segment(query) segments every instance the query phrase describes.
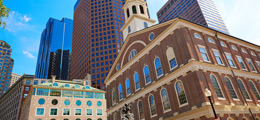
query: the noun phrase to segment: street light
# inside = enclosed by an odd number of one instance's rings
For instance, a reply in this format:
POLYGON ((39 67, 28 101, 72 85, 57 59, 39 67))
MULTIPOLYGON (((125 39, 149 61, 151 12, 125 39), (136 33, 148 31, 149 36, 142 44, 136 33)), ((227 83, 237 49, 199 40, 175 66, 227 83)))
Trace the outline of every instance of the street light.
POLYGON ((213 119, 218 119, 218 118, 216 113, 211 99, 211 95, 212 95, 210 90, 207 88, 205 90, 205 95, 209 100, 214 114, 215 118, 213 119))

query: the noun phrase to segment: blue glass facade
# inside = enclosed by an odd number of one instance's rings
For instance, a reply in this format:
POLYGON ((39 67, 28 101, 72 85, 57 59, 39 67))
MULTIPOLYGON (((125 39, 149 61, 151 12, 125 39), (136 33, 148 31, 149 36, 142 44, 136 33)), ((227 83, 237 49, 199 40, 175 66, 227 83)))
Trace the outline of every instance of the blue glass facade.
POLYGON ((225 33, 229 34, 228 30, 225 25, 224 22, 221 17, 217 10, 213 1, 214 0, 170 0, 158 11, 157 16, 158 18, 160 23, 177 17, 181 17, 183 18, 194 22, 205 26, 219 31, 225 33))
POLYGON ((40 44, 39 49, 38 58, 36 68, 36 78, 41 78, 50 79, 52 74, 53 75, 57 75, 57 79, 68 80, 70 77, 70 62, 72 46, 72 37, 73 21, 69 19, 65 18, 64 17, 61 21, 51 18, 50 18, 46 25, 46 29, 42 32, 40 44))

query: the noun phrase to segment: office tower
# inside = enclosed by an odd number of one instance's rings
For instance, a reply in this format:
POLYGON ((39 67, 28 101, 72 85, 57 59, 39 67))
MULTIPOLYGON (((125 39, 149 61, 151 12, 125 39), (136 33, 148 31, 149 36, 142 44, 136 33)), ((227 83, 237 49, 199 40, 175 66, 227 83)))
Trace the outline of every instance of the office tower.
POLYGON ((14 73, 12 73, 11 76, 11 81, 10 86, 12 86, 15 82, 21 78, 21 75, 14 73))
POLYGON ((51 75, 56 75, 57 79, 68 80, 70 79, 70 64, 72 45, 72 35, 73 21, 69 19, 65 18, 64 17, 61 21, 51 18, 47 21, 46 27, 42 33, 41 38, 39 50, 37 63, 36 70, 36 78, 43 78, 47 79, 51 78, 51 75))
POLYGON ((213 1, 214 0, 168 0, 168 2, 157 12, 157 16, 160 23, 178 17, 180 17, 205 26, 219 31, 225 33, 229 34, 228 30, 223 21, 213 1))
POLYGON ((123 43, 123 38, 122 34, 120 30, 124 23, 124 13, 122 9, 125 0, 81 0, 77 1, 75 5, 73 27, 73 38, 71 64, 71 79, 81 79, 85 77, 88 72, 92 75, 92 86, 98 88, 104 89, 104 81, 113 63, 116 58, 119 51, 123 43))
POLYGON ((0 40, 0 95, 4 93, 6 93, 7 89, 10 87, 11 79, 11 74, 13 69, 14 61, 11 57, 11 54, 12 50, 10 45, 6 42, 2 40, 0 40))

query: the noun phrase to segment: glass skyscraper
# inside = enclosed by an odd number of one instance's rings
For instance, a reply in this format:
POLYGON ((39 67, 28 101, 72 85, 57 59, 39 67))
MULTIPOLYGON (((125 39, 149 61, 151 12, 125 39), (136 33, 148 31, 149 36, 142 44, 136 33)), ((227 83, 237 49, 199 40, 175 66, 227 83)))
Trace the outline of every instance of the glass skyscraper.
POLYGON ((214 4, 213 0, 168 0, 168 2, 158 11, 157 16, 160 23, 178 17, 180 17, 191 21, 205 26, 219 31, 225 33, 229 34, 228 30, 223 21, 219 13, 216 8, 215 4, 214 4))
POLYGON ((0 40, 0 97, 1 95, 1 94, 6 93, 7 89, 10 87, 11 79, 12 70, 13 70, 14 61, 11 57, 12 50, 10 45, 4 41, 2 40, 0 40))
POLYGON ((64 17, 61 21, 51 18, 50 18, 47 23, 46 25, 46 29, 42 32, 40 44, 36 69, 36 78, 40 78, 49 79, 51 78, 51 75, 56 75, 57 80, 58 79, 65 80, 69 80, 70 78, 70 67, 72 44, 72 37, 73 21, 69 19, 65 18, 64 17))
POLYGON ((124 13, 122 9, 125 0, 78 0, 74 7, 73 33, 73 42, 72 49, 73 51, 71 61, 71 79, 83 79, 89 72, 92 76, 92 86, 101 89, 105 89, 104 81, 113 63, 116 58, 119 51, 122 46, 123 42, 123 38, 122 34, 120 30, 124 23, 124 13))

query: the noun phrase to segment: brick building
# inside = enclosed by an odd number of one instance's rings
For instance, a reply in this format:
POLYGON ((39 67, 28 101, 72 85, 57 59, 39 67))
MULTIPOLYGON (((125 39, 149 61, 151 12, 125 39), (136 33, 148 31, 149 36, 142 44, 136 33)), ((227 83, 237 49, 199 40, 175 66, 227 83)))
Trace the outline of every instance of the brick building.
MULTIPOLYGON (((171 120, 204 120, 215 119, 208 99, 205 95, 205 89, 208 88, 212 93, 212 99, 218 117, 222 120, 241 120, 260 119, 260 98, 259 94, 260 88, 260 46, 248 42, 227 34, 222 33, 210 28, 180 18, 176 18, 156 25, 151 26, 145 29, 133 32, 127 35, 125 42, 105 81, 107 92, 107 112, 109 120, 117 120, 121 119, 121 112, 125 103, 130 104, 135 120, 143 120, 141 119, 152 120, 164 119, 171 120)), ((129 8, 129 4, 125 4, 124 9, 129 8)), ((131 1, 140 4, 141 0, 131 1)))

